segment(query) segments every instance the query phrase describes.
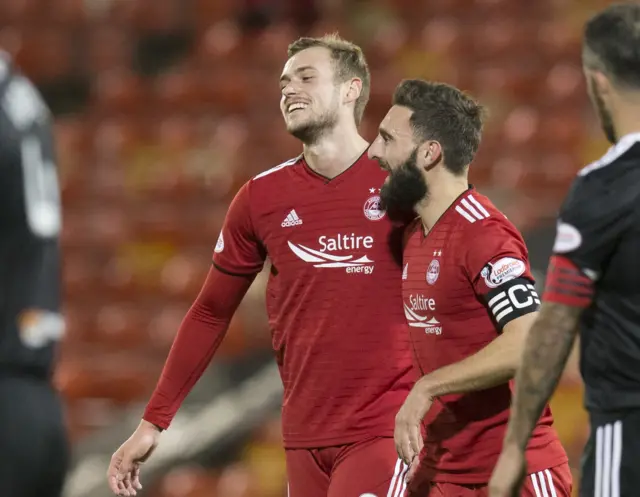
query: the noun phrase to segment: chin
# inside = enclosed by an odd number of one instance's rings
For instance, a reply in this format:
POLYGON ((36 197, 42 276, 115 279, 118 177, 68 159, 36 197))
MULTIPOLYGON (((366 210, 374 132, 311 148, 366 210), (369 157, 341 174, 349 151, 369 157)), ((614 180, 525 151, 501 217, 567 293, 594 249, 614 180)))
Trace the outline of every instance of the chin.
POLYGON ((305 121, 299 120, 295 120, 295 122, 290 122, 292 121, 287 122, 287 131, 292 134, 295 134, 300 132, 303 130, 307 129, 309 127, 307 122, 305 121))

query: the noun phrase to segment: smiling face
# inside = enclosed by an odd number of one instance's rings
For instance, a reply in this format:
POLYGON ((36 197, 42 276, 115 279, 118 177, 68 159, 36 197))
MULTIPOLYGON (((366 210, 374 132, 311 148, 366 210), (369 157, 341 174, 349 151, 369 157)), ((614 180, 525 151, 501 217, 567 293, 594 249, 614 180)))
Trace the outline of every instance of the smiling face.
POLYGON ((285 65, 280 79, 281 97, 280 107, 288 132, 305 143, 314 143, 327 130, 331 129, 338 123, 341 106, 341 85, 337 80, 335 72, 335 65, 331 58, 331 52, 325 47, 313 47, 301 51, 290 58, 285 65))

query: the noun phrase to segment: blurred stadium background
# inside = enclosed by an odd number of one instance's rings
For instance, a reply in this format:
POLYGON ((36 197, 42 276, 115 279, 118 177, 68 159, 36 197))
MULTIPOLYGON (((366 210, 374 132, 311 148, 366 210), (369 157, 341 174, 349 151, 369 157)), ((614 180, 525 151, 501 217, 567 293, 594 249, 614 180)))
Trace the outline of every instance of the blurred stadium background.
MULTIPOLYGON (((66 400, 68 424, 75 452, 66 497, 106 497, 105 472, 110 455, 136 425, 181 320, 201 285, 228 203, 242 183, 255 174, 298 154, 301 147, 284 131, 278 109, 278 80, 289 42, 301 35, 318 35, 335 30, 363 46, 372 70, 372 94, 362 132, 370 140, 388 107, 393 88, 405 76, 446 81, 474 93, 492 112, 479 155, 472 167, 473 182, 496 202, 526 235, 540 285, 554 234, 553 217, 575 171, 604 151, 607 145, 587 101, 580 65, 581 28, 586 18, 608 1, 583 0, 1 0, 0 5, 0 44, 36 83, 55 114, 64 212, 64 296, 68 332, 62 348, 56 381, 66 400)), ((284 497, 286 485, 279 421, 280 384, 270 352, 270 338, 262 304, 265 279, 260 277, 245 300, 216 359, 163 438, 162 447, 144 469, 145 497, 284 497)), ((556 426, 576 468, 587 431, 580 380, 573 360, 553 401, 556 426)))

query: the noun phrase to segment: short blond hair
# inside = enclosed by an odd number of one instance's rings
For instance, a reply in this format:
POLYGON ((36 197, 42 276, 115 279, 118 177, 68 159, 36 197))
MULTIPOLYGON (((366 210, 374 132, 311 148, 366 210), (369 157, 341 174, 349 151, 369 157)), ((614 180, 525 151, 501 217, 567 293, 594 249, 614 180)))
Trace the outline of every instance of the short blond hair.
POLYGON ((302 37, 290 44, 288 48, 288 54, 289 58, 306 49, 316 47, 322 47, 329 50, 336 69, 335 73, 339 83, 355 77, 362 81, 362 88, 361 93, 355 103, 354 112, 354 119, 358 126, 361 121, 370 96, 370 71, 363 52, 359 46, 340 37, 336 32, 316 38, 308 37, 302 37))

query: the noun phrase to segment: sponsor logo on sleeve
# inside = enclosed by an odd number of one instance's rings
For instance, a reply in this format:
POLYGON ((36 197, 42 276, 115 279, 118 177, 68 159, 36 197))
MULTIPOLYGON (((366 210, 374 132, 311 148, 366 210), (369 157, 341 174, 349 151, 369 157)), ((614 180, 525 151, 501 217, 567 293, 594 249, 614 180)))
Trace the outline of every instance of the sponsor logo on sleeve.
POLYGON ((220 232, 217 242, 215 246, 214 251, 216 253, 221 253, 224 249, 224 240, 222 232, 220 232))
POLYGON ((487 286, 491 288, 495 288, 506 282, 514 279, 524 274, 526 267, 525 263, 521 260, 509 257, 505 257, 493 263, 489 263, 483 269, 481 274, 487 286))
POLYGON ((570 224, 560 221, 559 220, 557 227, 556 236, 553 248, 553 253, 566 253, 574 251, 579 248, 582 242, 582 236, 576 227, 570 224))

